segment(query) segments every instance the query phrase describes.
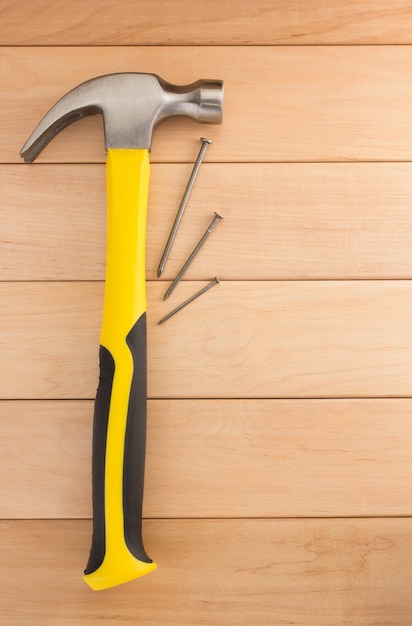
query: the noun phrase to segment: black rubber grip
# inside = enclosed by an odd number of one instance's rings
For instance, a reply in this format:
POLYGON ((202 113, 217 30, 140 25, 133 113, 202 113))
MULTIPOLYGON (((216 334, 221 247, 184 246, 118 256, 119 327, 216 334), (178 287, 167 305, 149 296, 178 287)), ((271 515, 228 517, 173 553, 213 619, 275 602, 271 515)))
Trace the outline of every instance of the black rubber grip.
MULTIPOLYGON (((123 470, 123 504, 124 538, 129 551, 139 560, 148 563, 153 563, 144 550, 142 536, 142 515, 146 437, 147 393, 146 336, 146 315, 144 312, 126 337, 126 342, 133 358, 133 373, 129 396, 124 447, 123 470)), ((109 350, 100 346, 100 374, 95 403, 93 433, 92 472, 93 527, 92 544, 89 559, 84 573, 89 574, 95 571, 103 562, 106 550, 105 503, 105 464, 108 428, 110 412, 110 403, 114 378, 116 374, 116 364, 109 350)))
POLYGON ((124 451, 123 478, 123 504, 125 541, 131 553, 140 560, 148 563, 152 562, 144 550, 142 538, 142 514, 144 479, 146 439, 147 403, 147 353, 146 314, 144 313, 139 319, 126 338, 126 342, 132 354, 134 367, 129 400, 124 451))
POLYGON ((92 489, 93 523, 92 544, 88 562, 84 573, 88 574, 94 571, 102 564, 105 553, 105 465, 107 434, 111 395, 115 368, 114 360, 110 352, 104 347, 100 346, 99 354, 100 368, 99 383, 95 400, 93 424, 92 459, 92 489))

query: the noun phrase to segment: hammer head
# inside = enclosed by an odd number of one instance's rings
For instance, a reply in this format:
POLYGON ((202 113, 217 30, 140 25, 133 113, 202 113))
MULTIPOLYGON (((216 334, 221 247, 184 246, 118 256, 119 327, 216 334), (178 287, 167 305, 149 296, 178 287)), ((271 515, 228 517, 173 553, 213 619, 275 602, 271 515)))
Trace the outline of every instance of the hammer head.
POLYGON ((62 97, 49 111, 35 129, 23 147, 20 154, 26 162, 32 162, 55 135, 69 124, 83 117, 102 112, 104 122, 105 148, 150 148, 153 129, 163 120, 171 116, 182 115, 188 116, 199 122, 219 124, 222 120, 223 82, 216 80, 200 80, 189 85, 179 86, 168 83, 155 74, 135 73, 118 73, 97 77, 81 84, 62 97))

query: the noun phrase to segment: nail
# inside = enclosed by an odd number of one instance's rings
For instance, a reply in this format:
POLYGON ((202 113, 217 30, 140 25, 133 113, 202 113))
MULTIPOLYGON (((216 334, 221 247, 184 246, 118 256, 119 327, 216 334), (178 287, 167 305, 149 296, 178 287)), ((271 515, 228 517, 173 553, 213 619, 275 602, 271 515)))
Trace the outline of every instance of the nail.
POLYGON ((169 313, 158 322, 159 325, 162 324, 189 304, 194 300, 207 291, 215 285, 220 283, 220 281, 216 276, 213 281, 207 285, 202 289, 169 313))
POLYGON ((163 299, 166 300, 170 296, 193 261, 208 238, 218 222, 224 218, 215 211, 215 216, 202 237, 187 259, 183 266, 174 280, 166 292, 163 299))
POLYGON ((211 140, 205 138, 201 138, 202 145, 195 163, 185 191, 183 196, 171 231, 158 267, 157 276, 159 278, 164 270, 168 258, 179 227, 180 223, 196 178, 207 148, 212 142, 211 140))

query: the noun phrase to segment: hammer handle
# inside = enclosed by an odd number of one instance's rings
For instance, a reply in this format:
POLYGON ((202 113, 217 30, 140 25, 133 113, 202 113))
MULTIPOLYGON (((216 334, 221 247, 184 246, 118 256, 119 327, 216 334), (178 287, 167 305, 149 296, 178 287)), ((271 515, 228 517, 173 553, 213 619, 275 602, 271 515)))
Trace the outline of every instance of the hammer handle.
POLYGON ((146 555, 142 540, 142 514, 146 429, 146 302, 145 269, 146 214, 150 169, 148 149, 109 149, 106 166, 108 211, 106 273, 102 324, 100 342, 100 376, 94 410, 92 470, 93 510, 93 535, 90 555, 83 579, 94 589, 104 589, 144 575, 155 569, 157 565, 146 555))

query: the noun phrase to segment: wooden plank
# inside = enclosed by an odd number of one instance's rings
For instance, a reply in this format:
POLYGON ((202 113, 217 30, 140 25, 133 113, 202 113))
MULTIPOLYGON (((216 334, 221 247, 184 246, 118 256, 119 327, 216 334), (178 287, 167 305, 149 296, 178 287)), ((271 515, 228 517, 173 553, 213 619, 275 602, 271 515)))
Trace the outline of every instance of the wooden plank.
MULTIPOLYGON (((217 210, 225 217, 185 276, 189 279, 206 280, 214 273, 224 280, 242 280, 368 278, 412 278, 412 167, 411 163, 247 164, 207 164, 202 167, 163 277, 170 280, 174 277, 210 222, 213 210, 217 210)), ((105 179, 104 165, 50 165, 23 168, 12 165, 0 165, 0 194, 3 199, 2 212, 0 280, 102 280, 104 276, 105 250, 105 179)), ((158 264, 191 170, 192 164, 155 164, 152 169, 148 217, 147 256, 147 278, 155 279, 158 264)), ((193 156, 198 151, 193 142, 193 156)))
MULTIPOLYGON (((412 464, 411 399, 381 400, 151 400, 148 405, 148 430, 144 516, 149 518, 300 517, 412 515, 412 464)), ((0 463, 0 518, 85 518, 91 515, 90 471, 93 405, 92 401, 2 401, 0 405, 2 432, 0 463)))
MULTIPOLYGON (((0 54, 0 129, 1 137, 0 162, 18 162, 21 147, 46 111, 66 92, 81 82, 101 74, 123 71, 155 72, 174 83, 188 83, 200 77, 222 78, 225 82, 224 122, 222 126, 198 126, 192 120, 176 119, 165 121, 155 133, 152 148, 153 161, 192 161, 192 138, 206 133, 217 142, 209 159, 220 162, 285 161, 410 160, 412 152, 407 129, 412 128, 412 46, 396 46, 234 47, 200 47, 101 47, 93 48, 69 47, 41 48, 2 48, 0 54)), ((79 121, 60 133, 44 151, 41 161, 74 162, 102 162, 105 157, 101 119, 97 116, 79 121)))
POLYGON ((56 11, 56 1, 44 0, 2 0, 0 16, 2 22, 1 45, 159 45, 225 44, 244 45, 268 44, 383 43, 411 43, 412 14, 410 4, 404 0, 393 0, 390 5, 384 0, 377 0, 373 4, 360 0, 343 3, 339 0, 312 0, 309 4, 303 0, 291 0, 286 3, 274 3, 269 0, 261 0, 251 3, 244 0, 232 0, 226 3, 211 0, 206 4, 190 3, 190 10, 184 0, 158 0, 154 3, 147 0, 122 0, 122 11, 118 11, 116 3, 106 2, 103 7, 98 0, 59 2, 56 11))
MULTIPOLYGON (((163 325, 157 325, 160 318, 199 289, 204 284, 185 280, 167 302, 163 302, 164 283, 150 282, 148 286, 148 393, 151 398, 350 397, 410 396, 412 391, 411 320, 412 284, 408 281, 301 281, 259 282, 225 281, 163 325)), ((1 289, 0 352, 0 369, 5 373, 0 380, 0 398, 33 399, 94 398, 97 378, 97 350, 103 295, 102 284, 85 282, 32 283, 3 283, 1 289)))
POLYGON ((146 548, 159 564, 156 573, 105 592, 94 593, 83 582, 81 576, 88 554, 91 529, 87 521, 18 521, 0 523, 2 607, 3 620, 14 626, 22 626, 29 621, 34 626, 86 626, 108 620, 118 623, 142 623, 154 626, 194 626, 198 625, 222 626, 287 624, 295 626, 374 626, 381 623, 390 626, 409 626, 412 604, 408 574, 412 557, 412 519, 389 519, 317 520, 175 520, 147 522, 144 527, 146 548))

